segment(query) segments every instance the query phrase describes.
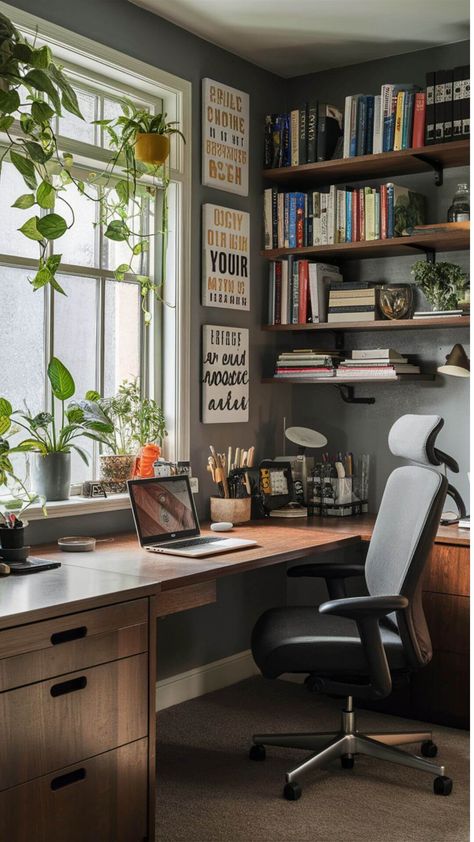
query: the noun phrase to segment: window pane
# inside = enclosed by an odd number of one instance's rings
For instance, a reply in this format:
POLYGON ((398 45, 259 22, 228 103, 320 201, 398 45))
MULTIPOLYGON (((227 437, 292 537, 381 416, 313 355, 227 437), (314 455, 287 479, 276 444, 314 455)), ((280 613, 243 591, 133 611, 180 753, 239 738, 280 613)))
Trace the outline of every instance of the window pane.
MULTIPOLYGON (((34 293, 27 281, 27 273, 22 270, 1 266, 1 272, 3 293, 2 302, 2 328, 0 332, 0 358, 2 362, 2 370, 0 378, 0 394, 10 401, 14 409, 25 410, 25 400, 30 411, 34 414, 44 409, 45 393, 45 364, 43 351, 45 314, 44 309, 44 293, 40 291, 34 293)), ((24 479, 26 471, 24 456, 19 455, 14 458, 14 465, 20 478, 24 479)), ((24 430, 20 435, 14 437, 13 442, 28 437, 24 430)))
MULTIPOLYGON (((87 391, 96 388, 97 380, 96 376, 97 334, 96 324, 98 308, 98 283, 96 279, 66 276, 59 276, 58 280, 68 296, 54 295, 54 353, 69 369, 74 379, 76 387, 75 398, 82 399, 87 391)), ((77 453, 72 453, 72 482, 81 482, 92 476, 93 442, 88 439, 78 438, 75 442, 89 454, 89 467, 85 465, 77 453)))
MULTIPOLYGON (((62 254, 62 263, 87 266, 98 266, 98 257, 95 244, 97 237, 97 229, 93 226, 98 217, 98 205, 93 199, 89 199, 78 191, 74 184, 69 184, 62 195, 72 208, 74 215, 74 224, 61 238, 54 242, 55 251, 62 254)), ((69 226, 72 220, 72 214, 70 209, 63 201, 57 200, 55 211, 63 216, 69 226)), ((97 190, 87 184, 86 188, 88 195, 97 196, 97 190)))
POLYGON ((79 108, 85 120, 83 120, 63 109, 63 116, 58 119, 58 132, 60 136, 73 139, 82 142, 90 144, 95 144, 96 128, 92 123, 97 119, 97 96, 86 91, 75 88, 76 93, 78 100, 79 108))
POLYGON ((0 178, 0 192, 2 207, 2 221, 0 227, 0 253, 31 258, 37 258, 39 254, 38 244, 27 238, 18 230, 28 219, 36 214, 38 209, 32 208, 25 210, 10 207, 20 195, 31 192, 14 166, 9 163, 4 163, 0 178))
MULTIPOLYGON (((131 249, 146 232, 148 223, 144 216, 143 208, 149 206, 146 200, 139 199, 134 202, 129 202, 127 224, 132 233, 128 243, 104 238, 103 259, 104 268, 115 270, 120 264, 129 264, 133 259, 132 266, 134 272, 140 274, 147 274, 148 257, 146 252, 132 258, 131 249)), ((108 201, 113 205, 118 202, 117 194, 113 191, 109 191, 108 201)))
POLYGON ((104 395, 110 396, 116 392, 119 385, 124 379, 133 379, 140 375, 140 295, 138 285, 122 282, 106 281, 105 303, 104 395))

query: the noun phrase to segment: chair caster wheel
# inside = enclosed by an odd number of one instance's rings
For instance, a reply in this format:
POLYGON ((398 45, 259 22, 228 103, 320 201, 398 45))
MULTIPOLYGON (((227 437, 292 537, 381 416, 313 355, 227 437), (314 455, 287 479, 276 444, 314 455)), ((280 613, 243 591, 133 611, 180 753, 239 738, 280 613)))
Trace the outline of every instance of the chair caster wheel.
POLYGON ((446 776, 439 776, 434 779, 433 786, 434 793, 437 795, 448 796, 452 793, 453 783, 452 779, 446 776))
POLYGON ((265 760, 266 756, 266 750, 264 745, 260 744, 255 744, 250 747, 249 753, 249 759, 256 761, 261 761, 265 760))
POLYGON ((432 758, 437 756, 438 748, 436 744, 432 740, 428 740, 421 743, 421 753, 424 757, 428 757, 432 758))
POLYGON ((293 801, 299 800, 302 794, 302 790, 299 784, 295 782, 291 782, 285 784, 283 791, 283 795, 286 800, 293 801))
POLYGON ((354 756, 350 755, 342 755, 340 759, 341 761, 341 767, 344 769, 352 769, 354 766, 354 756))

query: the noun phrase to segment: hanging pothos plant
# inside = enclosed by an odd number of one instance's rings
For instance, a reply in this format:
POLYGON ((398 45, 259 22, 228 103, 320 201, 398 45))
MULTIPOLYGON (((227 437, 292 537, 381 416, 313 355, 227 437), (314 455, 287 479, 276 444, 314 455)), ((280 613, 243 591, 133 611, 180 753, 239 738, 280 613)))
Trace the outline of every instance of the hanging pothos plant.
POLYGON ((6 139, 0 154, 0 170, 6 156, 21 175, 29 191, 19 196, 12 206, 23 210, 38 209, 19 229, 27 238, 38 242, 40 252, 38 270, 30 280, 34 290, 50 285, 59 293, 65 294, 57 279, 62 254, 48 254, 50 242, 60 239, 74 224, 74 211, 64 195, 67 186, 73 184, 82 195, 100 204, 99 222, 104 228, 105 237, 113 241, 126 243, 130 251, 130 258, 115 269, 115 280, 133 279, 140 283, 145 324, 152 320, 147 305, 150 292, 160 299, 165 267, 167 223, 166 191, 169 180, 164 171, 164 161, 148 163, 138 160, 134 152, 138 136, 148 133, 167 137, 175 132, 185 139, 174 123, 166 123, 166 114, 154 115, 139 109, 128 99, 121 100, 122 115, 114 120, 96 121, 104 126, 113 153, 104 173, 90 173, 83 181, 73 173, 73 155, 60 153, 54 124, 64 109, 83 120, 75 92, 47 46, 37 47, 26 40, 7 17, 0 13, 0 131, 6 139), (161 228, 157 233, 163 236, 162 261, 162 281, 156 285, 149 273, 142 273, 144 257, 149 248, 149 235, 141 231, 141 200, 155 196, 157 188, 163 189, 161 228), (59 212, 64 206, 66 218, 59 212))

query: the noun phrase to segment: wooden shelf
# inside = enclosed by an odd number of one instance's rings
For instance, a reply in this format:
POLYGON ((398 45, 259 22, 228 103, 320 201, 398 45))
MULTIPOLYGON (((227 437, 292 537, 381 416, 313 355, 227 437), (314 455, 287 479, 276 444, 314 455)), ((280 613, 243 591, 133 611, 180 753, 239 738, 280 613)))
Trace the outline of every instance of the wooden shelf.
POLYGON ((274 377, 261 379, 263 384, 283 383, 297 385, 295 384, 328 385, 350 385, 374 383, 378 384, 383 383, 397 383, 418 381, 426 381, 424 382, 434 381, 436 374, 406 374, 404 375, 399 375, 395 378, 357 378, 353 377, 349 378, 336 377, 324 379, 305 379, 297 377, 293 378, 278 378, 274 377))
POLYGON ((263 175, 266 180, 288 187, 305 185, 305 190, 311 185, 330 184, 388 177, 392 178, 401 175, 429 172, 435 167, 449 168, 469 165, 469 140, 460 140, 444 144, 438 144, 400 151, 375 154, 332 160, 293 167, 286 167, 264 170, 263 175))
POLYGON ((423 319, 389 320, 378 320, 370 322, 343 322, 271 325, 264 325, 263 330, 275 332, 342 331, 354 332, 361 331, 385 331, 448 328, 468 328, 470 324, 470 315, 456 317, 435 317, 423 319))
POLYGON ((398 256, 404 255, 421 256, 424 250, 437 252, 469 250, 470 238, 470 229, 455 229, 441 232, 419 234, 411 236, 377 240, 339 243, 331 245, 327 245, 292 248, 264 249, 260 255, 268 259, 278 259, 287 255, 293 255, 301 258, 310 257, 316 257, 324 260, 337 258, 342 259, 359 259, 398 256))

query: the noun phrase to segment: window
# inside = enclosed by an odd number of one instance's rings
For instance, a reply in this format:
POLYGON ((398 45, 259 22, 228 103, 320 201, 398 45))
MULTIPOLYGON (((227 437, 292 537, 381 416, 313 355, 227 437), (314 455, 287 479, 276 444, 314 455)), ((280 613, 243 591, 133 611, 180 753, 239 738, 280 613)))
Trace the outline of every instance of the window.
MULTIPOLYGON (((124 95, 155 113, 165 109, 169 119, 178 119, 188 140, 186 151, 173 142, 170 160, 169 228, 164 299, 175 305, 172 309, 150 301, 153 317, 151 327, 144 327, 139 286, 132 281, 114 281, 113 269, 122 261, 121 244, 107 240, 97 222, 98 204, 80 195, 72 186, 64 195, 73 210, 62 207, 60 211, 65 217, 73 211, 75 220, 73 228, 50 246, 62 254, 59 282, 67 294, 63 296, 49 288, 33 292, 26 279, 34 273, 37 257, 36 244, 17 231, 29 212, 13 209, 3 215, 0 231, 0 270, 2 274, 2 329, 0 348, 3 369, 1 392, 18 408, 26 400, 30 410, 37 411, 50 405, 46 374, 47 359, 57 355, 71 371, 76 383, 76 395, 81 398, 88 389, 96 389, 102 394, 112 395, 121 381, 139 376, 143 393, 154 397, 164 408, 170 435, 167 441, 170 458, 188 458, 187 379, 188 374, 187 347, 180 347, 181 337, 187 335, 188 301, 187 276, 189 225, 184 224, 189 202, 189 84, 148 66, 0 3, 2 9, 30 39, 38 28, 38 40, 51 46, 54 56, 61 62, 78 96, 84 122, 66 112, 56 125, 61 151, 72 153, 77 174, 83 180, 88 172, 104 170, 109 156, 104 128, 92 121, 121 114, 118 99, 124 95)), ((144 271, 160 281, 161 255, 159 225, 162 196, 159 190, 155 197, 142 201, 140 220, 143 233, 150 232, 150 251, 142 256, 144 271)), ((10 163, 5 164, 0 177, 1 208, 8 208, 25 189, 21 176, 10 163)), ((91 456, 90 468, 73 455, 73 483, 95 476, 97 465, 95 446, 88 439, 81 444, 91 456)))

